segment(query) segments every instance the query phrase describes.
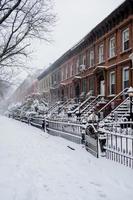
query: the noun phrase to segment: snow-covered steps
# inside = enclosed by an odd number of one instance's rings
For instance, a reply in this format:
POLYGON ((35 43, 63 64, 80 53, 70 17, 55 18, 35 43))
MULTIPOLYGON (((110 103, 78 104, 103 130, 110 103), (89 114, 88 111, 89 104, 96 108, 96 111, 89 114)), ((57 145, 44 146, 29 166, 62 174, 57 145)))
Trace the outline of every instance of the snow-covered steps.
POLYGON ((124 119, 128 119, 129 115, 129 97, 128 97, 119 105, 108 115, 102 120, 102 124, 103 122, 107 123, 115 121, 120 121, 124 119))

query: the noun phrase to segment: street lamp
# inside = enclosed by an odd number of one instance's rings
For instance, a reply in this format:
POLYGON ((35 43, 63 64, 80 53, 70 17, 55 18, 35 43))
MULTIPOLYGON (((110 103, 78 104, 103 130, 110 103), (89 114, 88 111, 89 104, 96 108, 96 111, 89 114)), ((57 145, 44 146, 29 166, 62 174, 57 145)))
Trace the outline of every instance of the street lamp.
POLYGON ((133 91, 133 87, 129 87, 128 91, 127 92, 129 96, 130 102, 130 121, 132 119, 133 122, 133 118, 132 107, 133 101, 132 103, 133 91))

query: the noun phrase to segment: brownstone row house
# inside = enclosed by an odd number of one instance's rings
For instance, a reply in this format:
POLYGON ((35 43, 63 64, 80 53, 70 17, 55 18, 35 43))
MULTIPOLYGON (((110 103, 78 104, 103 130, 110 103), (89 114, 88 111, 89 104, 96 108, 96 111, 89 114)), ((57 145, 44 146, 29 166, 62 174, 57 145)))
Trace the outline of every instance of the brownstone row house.
POLYGON ((78 99, 83 98, 89 93, 90 93, 96 96, 100 94, 104 96, 109 99, 119 93, 124 89, 132 85, 133 87, 133 65, 132 61, 133 57, 133 0, 126 0, 116 9, 100 23, 92 30, 76 45, 70 49, 56 61, 46 70, 38 77, 38 81, 45 80, 45 77, 49 75, 49 93, 50 101, 64 100, 66 99, 73 98, 78 99))

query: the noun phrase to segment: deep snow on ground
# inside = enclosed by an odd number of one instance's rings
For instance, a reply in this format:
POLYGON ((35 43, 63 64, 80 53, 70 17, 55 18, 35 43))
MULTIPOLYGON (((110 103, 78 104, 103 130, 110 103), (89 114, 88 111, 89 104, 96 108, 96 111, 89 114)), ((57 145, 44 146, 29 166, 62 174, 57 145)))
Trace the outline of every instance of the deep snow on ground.
POLYGON ((78 145, 64 139, 57 137, 51 136, 36 128, 27 125, 27 124, 3 117, 0 117, 0 200, 73 200, 129 200, 133 200, 133 170, 121 165, 105 159, 105 158, 96 159, 87 152, 82 145, 78 145), (72 150, 68 147, 68 145, 76 149, 72 150))

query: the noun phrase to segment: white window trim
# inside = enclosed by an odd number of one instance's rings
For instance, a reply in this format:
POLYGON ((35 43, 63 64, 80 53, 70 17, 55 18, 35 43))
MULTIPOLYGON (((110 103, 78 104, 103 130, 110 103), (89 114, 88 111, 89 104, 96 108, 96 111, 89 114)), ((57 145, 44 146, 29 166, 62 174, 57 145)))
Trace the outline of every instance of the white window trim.
MULTIPOLYGON (((116 71, 112 71, 111 73, 110 71, 109 80, 109 94, 111 95, 115 95, 111 93, 111 84, 112 86, 111 81, 111 75, 116 73, 114 72, 116 71)), ((116 75, 115 77, 115 85, 116 83, 116 75)))
POLYGON ((129 39, 125 41, 124 40, 124 34, 127 30, 129 33, 129 28, 126 28, 126 29, 122 31, 122 52, 127 51, 125 50, 124 49, 124 43, 127 41, 129 41, 129 39))
POLYGON ((122 87, 124 90, 124 71, 128 69, 129 71, 129 66, 125 67, 124 67, 122 71, 122 87))

